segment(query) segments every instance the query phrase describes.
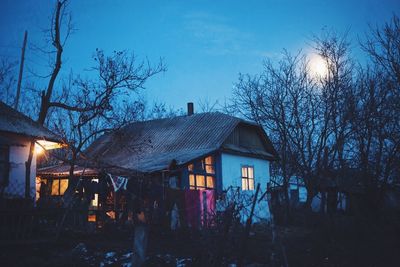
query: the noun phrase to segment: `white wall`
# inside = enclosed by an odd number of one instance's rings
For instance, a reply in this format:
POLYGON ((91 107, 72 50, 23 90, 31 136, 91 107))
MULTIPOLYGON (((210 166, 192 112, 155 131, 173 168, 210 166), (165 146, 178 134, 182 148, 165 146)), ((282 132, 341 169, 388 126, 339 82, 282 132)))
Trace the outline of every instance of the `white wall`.
MULTIPOLYGON (((25 163, 27 160, 29 155, 30 141, 24 138, 16 137, 15 141, 18 142, 19 146, 11 145, 9 151, 10 170, 9 175, 9 182, 8 186, 4 190, 5 197, 10 198, 16 198, 25 197, 25 163)), ((32 200, 35 196, 36 189, 35 191, 36 182, 35 184, 36 172, 36 157, 35 153, 32 160, 31 169, 30 189, 30 193, 32 200)))
MULTIPOLYGON (((248 204, 246 201, 246 209, 249 213, 251 206, 251 200, 250 198, 254 195, 255 191, 241 191, 241 168, 243 165, 254 166, 254 183, 255 189, 258 182, 260 185, 260 191, 258 197, 259 198, 264 194, 267 188, 267 184, 270 180, 270 174, 269 161, 261 159, 246 157, 224 153, 223 152, 221 156, 222 172, 222 187, 224 191, 230 187, 239 187, 240 191, 244 198, 250 200, 248 204)), ((270 220, 270 214, 266 197, 263 200, 256 204, 255 213, 254 222, 259 221, 262 219, 270 220)), ((244 221, 247 219, 246 212, 242 213, 242 220, 244 221)))

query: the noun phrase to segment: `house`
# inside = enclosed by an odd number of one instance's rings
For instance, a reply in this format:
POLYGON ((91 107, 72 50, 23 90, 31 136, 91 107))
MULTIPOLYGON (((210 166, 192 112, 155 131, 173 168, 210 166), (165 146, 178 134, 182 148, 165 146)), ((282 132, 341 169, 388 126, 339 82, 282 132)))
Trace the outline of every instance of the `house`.
POLYGON ((30 118, 0 101, 0 199, 16 199, 25 198, 34 199, 36 188, 36 156, 46 150, 61 147, 63 143, 62 139, 43 126, 34 121, 30 118), (34 152, 32 160, 29 181, 25 180, 26 166, 29 154, 31 142, 35 142, 34 152))
MULTIPOLYGON (((196 190, 214 191, 218 194, 229 191, 233 194, 240 193, 247 196, 248 210, 250 210, 251 198, 254 194, 257 184, 260 183, 260 197, 266 191, 270 176, 270 162, 277 159, 277 154, 273 147, 271 142, 262 127, 252 122, 218 112, 194 114, 190 112, 185 116, 139 122, 134 122, 118 130, 103 135, 93 142, 85 152, 85 157, 91 160, 85 163, 92 169, 98 171, 99 176, 107 178, 107 174, 111 176, 125 177, 137 181, 136 185, 144 183, 150 183, 154 186, 162 187, 165 194, 165 189, 196 190)), ((40 175, 48 179, 60 177, 61 173, 56 167, 57 171, 41 170, 40 175)), ((260 208, 266 217, 269 213, 268 206, 265 202, 260 208)))
POLYGON ((169 186, 185 189, 213 189, 221 192, 231 187, 238 187, 242 190, 254 191, 256 183, 261 183, 261 188, 265 190, 269 179, 269 166, 270 162, 277 159, 277 154, 262 127, 254 123, 218 112, 193 114, 171 118, 132 123, 121 129, 98 138, 86 151, 85 155, 101 165, 113 166, 129 172, 144 173, 168 182, 169 186))

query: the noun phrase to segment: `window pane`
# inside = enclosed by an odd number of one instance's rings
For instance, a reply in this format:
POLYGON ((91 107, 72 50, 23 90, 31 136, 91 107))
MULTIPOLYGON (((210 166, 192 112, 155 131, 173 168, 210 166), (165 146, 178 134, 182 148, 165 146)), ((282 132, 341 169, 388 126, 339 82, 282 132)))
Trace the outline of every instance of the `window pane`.
POLYGON ((53 180, 52 184, 51 195, 59 195, 59 180, 53 180))
POLYGON ((60 182, 60 195, 64 195, 65 192, 68 186, 68 179, 61 179, 60 182))
POLYGON ((206 165, 206 172, 212 174, 216 173, 215 172, 213 165, 206 165))
POLYGON ((189 182, 190 186, 195 186, 195 181, 194 176, 195 175, 191 174, 189 176, 189 182))
POLYGON ((199 188, 199 186, 201 187, 205 187, 205 177, 202 175, 196 175, 196 184, 199 188))
POLYGON ((248 190, 247 183, 247 179, 242 179, 242 190, 248 190))
POLYGON ((247 167, 242 167, 242 177, 247 177, 247 167))
POLYGON ((213 163, 213 157, 211 156, 205 158, 205 163, 208 165, 212 165, 213 163))
POLYGON ((207 176, 207 188, 214 188, 214 177, 210 176, 207 176))
POLYGON ((254 190, 254 179, 250 179, 248 180, 249 186, 249 190, 254 190))
POLYGON ((248 167, 248 177, 250 178, 254 178, 254 171, 253 167, 248 167))

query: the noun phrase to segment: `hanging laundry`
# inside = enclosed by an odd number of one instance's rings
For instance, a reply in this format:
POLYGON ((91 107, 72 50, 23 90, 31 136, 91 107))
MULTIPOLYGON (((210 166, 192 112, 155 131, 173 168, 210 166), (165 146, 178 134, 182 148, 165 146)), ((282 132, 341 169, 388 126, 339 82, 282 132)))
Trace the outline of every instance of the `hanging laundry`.
POLYGON ((212 219, 215 215, 215 203, 216 205, 215 198, 215 191, 213 190, 200 190, 199 193, 199 200, 201 207, 200 212, 201 220, 201 224, 204 228, 205 227, 211 226, 212 221, 214 220, 212 219))
POLYGON ((191 228, 198 229, 200 224, 201 208, 200 204, 199 195, 200 190, 185 190, 185 201, 186 219, 188 227, 191 228))
POLYGON ((212 225, 212 222, 215 215, 215 190, 185 190, 185 205, 187 221, 189 227, 197 229, 201 227, 207 227, 212 225))
POLYGON ((115 192, 122 188, 124 190, 126 190, 127 186, 128 179, 124 177, 118 176, 112 176, 111 174, 107 174, 110 178, 115 192))
POLYGON ((171 212, 171 222, 170 226, 172 231, 176 231, 180 226, 180 221, 178 207, 176 203, 175 203, 171 212))

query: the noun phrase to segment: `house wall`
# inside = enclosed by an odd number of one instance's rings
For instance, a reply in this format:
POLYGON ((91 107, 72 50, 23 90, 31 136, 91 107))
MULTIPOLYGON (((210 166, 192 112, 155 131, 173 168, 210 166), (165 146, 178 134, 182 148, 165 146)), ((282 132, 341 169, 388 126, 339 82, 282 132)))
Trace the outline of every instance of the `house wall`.
MULTIPOLYGON (((254 167, 254 184, 256 188, 257 183, 260 183, 260 187, 259 198, 266 192, 267 184, 270 180, 270 164, 267 160, 230 154, 226 153, 221 153, 221 163, 222 185, 223 190, 226 190, 230 187, 241 189, 241 167, 245 165, 252 166, 254 167)), ((258 221, 261 219, 270 219, 270 214, 268 204, 265 196, 264 200, 256 203, 254 221, 258 221)), ((250 199, 256 191, 254 190, 244 191, 240 190, 239 192, 243 195, 245 199, 250 199)), ((247 218, 246 212, 247 214, 250 209, 252 203, 248 203, 246 208, 248 210, 242 213, 242 218, 244 222, 247 218)))
MULTIPOLYGON (((9 182, 7 186, 4 191, 4 196, 7 198, 18 198, 25 197, 25 162, 27 161, 29 154, 30 143, 29 139, 18 136, 11 136, 14 142, 10 144, 9 151, 9 160, 10 164, 9 173, 9 182)), ((36 155, 34 154, 32 161, 31 168, 30 191, 30 195, 32 199, 35 197, 36 175, 36 155)))
POLYGON ((221 155, 222 182, 222 187, 225 191, 229 186, 236 187, 241 187, 241 167, 245 165, 252 166, 254 167, 254 181, 255 185, 260 182, 260 188, 262 192, 266 192, 267 184, 270 180, 270 174, 269 161, 262 159, 241 156, 223 153, 221 155))

